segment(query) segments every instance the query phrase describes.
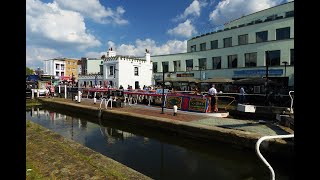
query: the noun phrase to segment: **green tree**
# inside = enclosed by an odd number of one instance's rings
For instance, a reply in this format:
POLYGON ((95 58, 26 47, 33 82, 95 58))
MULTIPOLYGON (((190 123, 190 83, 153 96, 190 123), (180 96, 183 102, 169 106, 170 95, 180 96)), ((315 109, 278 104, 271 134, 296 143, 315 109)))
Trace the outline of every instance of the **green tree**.
POLYGON ((28 67, 26 67, 26 75, 32 75, 34 71, 30 68, 28 67))

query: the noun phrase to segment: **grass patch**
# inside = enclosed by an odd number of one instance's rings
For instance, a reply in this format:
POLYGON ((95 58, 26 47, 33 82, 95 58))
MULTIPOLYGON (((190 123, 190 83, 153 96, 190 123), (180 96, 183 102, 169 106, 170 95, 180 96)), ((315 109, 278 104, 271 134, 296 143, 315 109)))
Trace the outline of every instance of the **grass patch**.
POLYGON ((40 180, 45 179, 44 177, 35 167, 30 161, 26 160, 26 180, 40 180))
POLYGON ((40 102, 36 99, 26 99, 26 107, 37 106, 38 105, 42 105, 41 102, 40 102))

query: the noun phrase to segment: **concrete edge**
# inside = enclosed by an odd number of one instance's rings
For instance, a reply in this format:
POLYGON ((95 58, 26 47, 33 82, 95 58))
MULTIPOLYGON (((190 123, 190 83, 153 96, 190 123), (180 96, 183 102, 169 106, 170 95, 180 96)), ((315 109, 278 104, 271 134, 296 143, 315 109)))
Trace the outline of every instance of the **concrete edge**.
MULTIPOLYGON (((191 124, 187 122, 171 120, 166 118, 157 117, 138 114, 137 113, 123 112, 114 109, 112 110, 106 110, 102 110, 102 115, 101 119, 105 120, 109 120, 115 118, 124 122, 137 124, 138 125, 166 130, 176 133, 182 136, 194 139, 199 139, 209 141, 216 141, 250 149, 255 151, 255 145, 258 139, 263 136, 256 133, 238 130, 198 124, 191 124)), ((98 117, 99 109, 85 105, 80 104, 76 103, 62 102, 52 101, 49 99, 42 100, 41 98, 41 102, 52 107, 65 110, 67 109, 74 112, 80 112, 87 115, 91 116, 98 117)), ((274 154, 280 154, 287 155, 291 156, 293 149, 294 144, 292 142, 288 142, 282 139, 277 139, 275 140, 269 140, 262 143, 260 150, 274 154)))

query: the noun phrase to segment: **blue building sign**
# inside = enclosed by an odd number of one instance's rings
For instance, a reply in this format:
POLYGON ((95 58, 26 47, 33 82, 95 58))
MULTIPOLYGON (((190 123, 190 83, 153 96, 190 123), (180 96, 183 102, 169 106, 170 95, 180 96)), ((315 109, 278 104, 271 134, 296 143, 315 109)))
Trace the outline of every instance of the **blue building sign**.
MULTIPOLYGON (((266 71, 267 70, 263 69, 258 70, 260 69, 256 70, 235 70, 234 72, 234 76, 264 76, 266 75, 266 71)), ((283 69, 271 69, 269 70, 268 71, 268 75, 283 75, 283 69)))

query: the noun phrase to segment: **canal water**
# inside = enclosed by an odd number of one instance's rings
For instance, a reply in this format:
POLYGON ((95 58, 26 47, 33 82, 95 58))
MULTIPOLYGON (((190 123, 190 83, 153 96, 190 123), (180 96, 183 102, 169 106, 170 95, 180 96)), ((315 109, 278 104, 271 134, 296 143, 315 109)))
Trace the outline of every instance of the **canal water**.
MULTIPOLYGON (((90 117, 75 115, 65 112, 58 112, 54 110, 43 109, 40 107, 34 107, 26 111, 26 119, 30 120, 51 130, 65 137, 73 140, 89 148, 125 165, 154 179, 204 179, 231 180, 270 180, 270 174, 268 169, 257 156, 254 152, 233 147, 224 144, 211 142, 207 143, 188 139, 164 132, 118 123, 111 123, 90 117)), ((269 161, 275 170, 276 180, 284 180, 293 179, 293 162, 283 162, 283 160, 274 160, 269 161)))

